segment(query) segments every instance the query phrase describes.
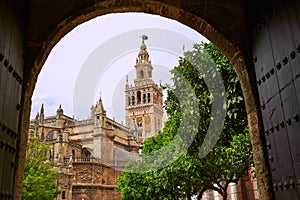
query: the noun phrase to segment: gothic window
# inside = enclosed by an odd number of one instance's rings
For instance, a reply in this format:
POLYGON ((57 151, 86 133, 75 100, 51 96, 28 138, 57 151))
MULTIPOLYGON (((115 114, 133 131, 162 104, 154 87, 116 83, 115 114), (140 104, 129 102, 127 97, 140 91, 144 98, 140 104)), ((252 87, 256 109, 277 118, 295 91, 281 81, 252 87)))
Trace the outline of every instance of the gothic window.
POLYGON ((132 105, 135 105, 135 99, 133 95, 132 98, 132 105))
POLYGON ((62 191, 62 198, 63 200, 66 199, 65 195, 66 197, 65 192, 65 191, 62 191))
POLYGON ((104 126, 105 122, 105 120, 103 116, 102 118, 102 126, 104 126))
POLYGON ((130 97, 128 97, 128 105, 130 105, 130 97))
POLYGON ((91 155, 91 153, 85 148, 84 148, 82 153, 84 158, 89 159, 91 155))
POLYGON ((90 157, 90 152, 89 151, 85 151, 85 157, 88 158, 90 157))
POLYGON ((148 94, 148 102, 149 104, 151 100, 151 96, 149 92, 148 94))
POLYGON ((72 157, 75 158, 75 150, 73 148, 72 153, 72 157))
POLYGON ((145 71, 141 70, 139 72, 139 78, 143 79, 144 77, 144 72, 145 71))
POLYGON ((141 92, 139 90, 137 93, 137 104, 140 104, 141 102, 141 92))
POLYGON ((46 136, 46 141, 53 140, 54 138, 54 131, 50 131, 46 136))
POLYGON ((146 103, 146 94, 144 92, 143 97, 143 103, 146 103))

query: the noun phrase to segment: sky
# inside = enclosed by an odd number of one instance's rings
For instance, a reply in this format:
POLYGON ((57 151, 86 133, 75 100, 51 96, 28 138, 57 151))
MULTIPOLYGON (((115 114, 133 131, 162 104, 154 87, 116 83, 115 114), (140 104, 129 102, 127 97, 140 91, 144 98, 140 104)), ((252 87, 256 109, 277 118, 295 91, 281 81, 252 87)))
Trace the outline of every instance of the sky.
POLYGON ((124 122, 124 97, 125 79, 128 75, 129 84, 133 84, 135 77, 134 65, 142 42, 141 36, 144 34, 148 36, 148 40, 144 40, 153 66, 153 78, 155 82, 164 84, 167 83, 171 84, 169 70, 177 65, 179 57, 182 56, 184 51, 190 50, 194 42, 209 41, 192 29, 176 21, 159 16, 141 13, 119 13, 101 16, 93 19, 78 26, 71 31, 56 44, 49 55, 39 75, 32 99, 31 119, 33 119, 43 103, 45 111, 45 116, 55 115, 57 108, 61 105, 66 115, 73 116, 77 119, 87 119, 90 115, 90 106, 95 105, 101 96, 104 106, 107 111, 108 117, 114 118, 119 122, 124 122))

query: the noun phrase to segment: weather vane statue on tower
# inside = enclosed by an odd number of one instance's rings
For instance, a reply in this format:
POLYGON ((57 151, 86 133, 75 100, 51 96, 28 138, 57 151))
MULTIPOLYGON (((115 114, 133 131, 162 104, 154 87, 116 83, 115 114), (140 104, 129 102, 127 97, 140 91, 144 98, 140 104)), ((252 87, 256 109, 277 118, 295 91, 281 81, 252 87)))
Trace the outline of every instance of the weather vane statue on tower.
POLYGON ((141 37, 142 37, 142 42, 144 45, 144 41, 147 40, 148 40, 148 36, 143 34, 141 37))

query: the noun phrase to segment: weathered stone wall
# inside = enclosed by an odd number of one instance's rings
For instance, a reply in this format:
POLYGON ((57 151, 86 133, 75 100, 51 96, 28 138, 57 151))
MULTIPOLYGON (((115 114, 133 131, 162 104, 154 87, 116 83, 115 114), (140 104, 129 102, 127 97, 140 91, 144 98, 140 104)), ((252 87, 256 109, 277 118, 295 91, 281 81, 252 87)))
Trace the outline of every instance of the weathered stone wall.
POLYGON ((78 200, 76 199, 82 200, 82 198, 91 200, 106 199, 110 200, 117 199, 121 199, 120 194, 114 190, 114 186, 116 185, 117 175, 119 175, 119 172, 116 172, 116 170, 102 164, 100 163, 78 162, 73 164, 73 192, 72 196, 73 200, 78 200))
POLYGON ((100 200, 98 199, 105 200, 120 200, 122 199, 119 193, 118 193, 112 188, 104 188, 100 187, 96 188, 89 187, 75 186, 73 193, 73 200, 83 200, 81 199, 88 200, 100 200))
POLYGON ((60 200, 62 199, 71 200, 72 198, 72 190, 73 178, 72 173, 68 172, 68 170, 62 169, 55 169, 59 171, 58 189, 59 190, 61 190, 61 192, 56 199, 60 200))

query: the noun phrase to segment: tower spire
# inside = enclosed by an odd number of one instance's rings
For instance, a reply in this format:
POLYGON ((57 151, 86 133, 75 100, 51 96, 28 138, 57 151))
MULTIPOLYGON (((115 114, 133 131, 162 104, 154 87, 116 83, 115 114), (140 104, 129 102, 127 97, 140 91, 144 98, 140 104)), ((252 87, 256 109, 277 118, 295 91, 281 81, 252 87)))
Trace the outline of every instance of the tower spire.
MULTIPOLYGON (((126 126, 130 127, 134 134, 139 134, 137 135, 141 140, 141 141, 156 134, 162 126, 163 108, 163 95, 162 88, 160 87, 153 81, 152 76, 153 67, 149 58, 149 54, 145 42, 148 38, 145 34, 141 36, 142 42, 135 65, 136 77, 134 80, 134 86, 128 87, 125 88, 125 98, 126 126)), ((126 78, 126 85, 127 83, 127 76, 126 78)))
POLYGON ((142 63, 140 64, 145 65, 147 62, 148 64, 152 62, 150 60, 149 57, 149 53, 148 53, 146 44, 143 42, 148 39, 148 36, 144 35, 142 35, 142 43, 140 47, 140 49, 137 60, 136 59, 136 64, 142 63))
POLYGON ((63 114, 63 110, 61 105, 60 103, 59 107, 56 112, 57 112, 57 116, 59 116, 63 114))
POLYGON ((101 95, 99 99, 99 100, 96 105, 96 107, 95 107, 97 112, 100 113, 104 113, 102 114, 106 115, 106 110, 104 108, 103 103, 101 95))
POLYGON ((40 112, 43 113, 44 113, 44 104, 42 103, 40 112))
POLYGON ((43 124, 44 124, 44 104, 42 104, 40 111, 40 123, 43 124))
POLYGON ((126 75, 126 79, 125 86, 127 89, 129 87, 128 76, 129 75, 126 75))

